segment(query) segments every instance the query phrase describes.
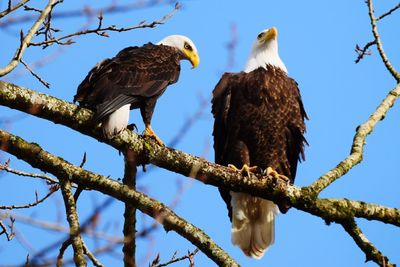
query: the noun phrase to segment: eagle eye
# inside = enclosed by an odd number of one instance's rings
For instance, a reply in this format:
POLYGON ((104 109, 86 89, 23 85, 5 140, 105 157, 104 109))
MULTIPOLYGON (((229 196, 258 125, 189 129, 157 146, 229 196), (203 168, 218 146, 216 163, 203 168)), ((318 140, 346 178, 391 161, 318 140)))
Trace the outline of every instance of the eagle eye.
POLYGON ((193 49, 191 45, 186 42, 184 44, 184 48, 187 50, 192 51, 193 49))
POLYGON ((263 37, 264 33, 265 32, 262 32, 258 34, 257 39, 261 39, 263 37))

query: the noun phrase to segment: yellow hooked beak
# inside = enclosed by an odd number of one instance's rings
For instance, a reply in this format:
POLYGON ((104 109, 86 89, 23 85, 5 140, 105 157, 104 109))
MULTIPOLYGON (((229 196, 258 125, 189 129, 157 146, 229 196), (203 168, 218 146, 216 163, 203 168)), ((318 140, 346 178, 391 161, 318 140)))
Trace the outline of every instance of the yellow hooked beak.
POLYGON ((260 40, 259 38, 260 43, 265 43, 271 40, 275 40, 277 38, 278 32, 276 28, 275 27, 271 27, 271 28, 264 32, 260 38, 260 40))
POLYGON ((200 59, 197 53, 193 51, 191 51, 185 50, 184 52, 187 58, 191 63, 192 65, 192 69, 196 68, 199 65, 200 59))

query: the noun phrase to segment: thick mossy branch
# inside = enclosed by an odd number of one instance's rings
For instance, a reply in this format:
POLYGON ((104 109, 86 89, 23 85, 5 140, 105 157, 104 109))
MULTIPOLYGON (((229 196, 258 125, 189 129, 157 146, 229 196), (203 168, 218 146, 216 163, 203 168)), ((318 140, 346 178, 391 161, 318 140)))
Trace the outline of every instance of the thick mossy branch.
POLYGON ((154 218, 162 224, 167 231, 172 230, 184 237, 191 242, 219 266, 240 266, 207 235, 200 229, 176 215, 171 209, 159 202, 118 182, 103 176, 95 174, 73 165, 68 162, 45 151, 36 144, 27 142, 20 138, 12 135, 0 130, 0 149, 5 151, 28 163, 32 166, 41 170, 52 174, 57 177, 68 177, 73 182, 85 188, 89 188, 98 191, 135 206, 144 213, 154 218))
MULTIPOLYGON (((124 151, 128 148, 136 152, 138 156, 138 164, 145 163, 151 163, 160 167, 186 176, 195 178, 207 184, 219 187, 225 187, 238 192, 247 192, 260 197, 274 201, 278 203, 284 201, 296 208, 320 217, 327 221, 341 221, 352 218, 354 216, 371 220, 376 220, 400 226, 400 213, 398 209, 388 208, 377 205, 343 199, 333 200, 316 198, 314 192, 307 187, 301 189, 295 186, 287 185, 284 181, 265 177, 245 176, 229 168, 212 163, 204 159, 176 150, 158 145, 150 139, 145 139, 128 130, 124 130, 121 134, 110 140, 103 139, 99 127, 93 127, 90 121, 92 114, 89 110, 78 107, 73 104, 8 83, 0 81, 0 104, 64 125, 108 144, 119 150, 124 151), (368 205, 368 209, 363 205, 368 205)), ((394 102, 400 92, 400 86, 397 86, 390 95, 395 99, 382 103, 380 108, 385 109, 394 102)), ((332 181, 319 178, 323 188, 329 185, 332 181)), ((381 116, 372 115, 375 124, 381 116)))

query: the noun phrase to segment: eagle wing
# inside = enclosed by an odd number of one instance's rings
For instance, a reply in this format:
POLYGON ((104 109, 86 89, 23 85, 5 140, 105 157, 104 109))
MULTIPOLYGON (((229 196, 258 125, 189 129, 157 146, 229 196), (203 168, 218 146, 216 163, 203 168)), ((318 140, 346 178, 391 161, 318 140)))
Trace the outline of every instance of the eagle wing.
POLYGON ((95 111, 94 121, 99 121, 121 107, 127 104, 131 104, 131 108, 138 108, 141 102, 146 99, 155 97, 158 98, 165 90, 168 85, 174 83, 178 80, 180 71, 180 55, 176 49, 171 47, 160 45, 147 44, 141 47, 128 47, 119 52, 114 58, 104 60, 93 68, 79 86, 73 101, 77 101, 83 106, 89 108, 95 111))
POLYGON ((225 73, 220 80, 213 91, 212 108, 212 112, 214 116, 214 126, 213 131, 214 141, 215 161, 219 164, 224 164, 223 156, 226 145, 227 131, 227 120, 230 107, 231 91, 229 85, 231 84, 230 80, 235 78, 235 74, 229 73, 225 73))
MULTIPOLYGON (((237 77, 237 75, 232 73, 224 73, 220 80, 213 90, 212 107, 212 111, 214 118, 214 126, 213 130, 214 142, 215 162, 222 165, 230 164, 225 160, 226 151, 228 143, 227 141, 228 135, 228 128, 227 122, 231 104, 231 98, 232 94, 230 85, 232 84, 237 77)), ((232 219, 232 210, 230 206, 231 197, 229 189, 223 188, 219 188, 220 194, 227 206, 229 218, 232 219)))

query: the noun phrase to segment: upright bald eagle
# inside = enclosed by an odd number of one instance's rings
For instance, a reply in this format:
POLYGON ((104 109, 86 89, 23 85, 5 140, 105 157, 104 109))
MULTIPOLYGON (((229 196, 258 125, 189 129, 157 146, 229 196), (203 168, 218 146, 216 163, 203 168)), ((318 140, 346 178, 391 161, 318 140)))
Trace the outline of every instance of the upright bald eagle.
POLYGON ((163 144, 151 128, 151 120, 157 100, 164 92, 168 85, 177 82, 180 72, 180 61, 185 59, 190 61, 194 69, 199 63, 199 57, 195 44, 188 38, 181 35, 172 35, 163 39, 157 44, 148 43, 140 47, 128 47, 122 50, 113 58, 104 60, 94 67, 78 87, 74 100, 79 102, 81 106, 91 109, 95 112, 93 122, 102 122, 103 133, 109 139, 127 127, 130 109, 140 108, 141 113, 145 126, 144 134, 155 139, 159 144, 163 144))
MULTIPOLYGON (((297 83, 287 75, 287 70, 278 53, 277 29, 273 27, 259 33, 254 43, 244 71, 237 73, 225 73, 213 91, 212 110, 215 119, 213 135, 214 139, 215 159, 218 164, 238 167, 245 172, 254 171, 259 168, 286 176, 293 184, 296 173, 297 163, 300 159, 300 155, 304 159, 303 147, 306 142, 304 137, 305 127, 304 121, 307 116, 303 106, 297 83)), ((239 193, 220 188, 221 195, 227 205, 232 225, 231 235, 232 243, 240 247, 247 256, 261 258, 270 245, 274 242, 274 218, 278 211, 277 207, 273 202, 243 193, 239 193)))

